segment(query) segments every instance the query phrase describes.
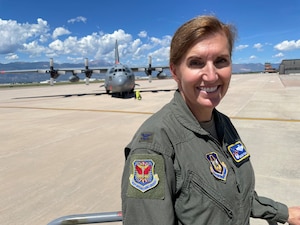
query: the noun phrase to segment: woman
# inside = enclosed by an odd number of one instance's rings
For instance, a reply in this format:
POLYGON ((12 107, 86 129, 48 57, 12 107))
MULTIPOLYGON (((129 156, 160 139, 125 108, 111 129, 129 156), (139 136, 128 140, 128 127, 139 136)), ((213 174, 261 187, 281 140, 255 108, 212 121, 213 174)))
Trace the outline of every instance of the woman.
POLYGON ((170 70, 179 87, 170 103, 152 116, 140 127, 130 144, 125 148, 126 161, 123 173, 122 184, 122 199, 123 223, 127 225, 153 224, 158 225, 184 224, 189 225, 224 225, 232 224, 245 225, 249 224, 250 217, 262 218, 270 221, 300 225, 300 211, 298 207, 289 208, 285 205, 257 195, 254 189, 254 175, 248 152, 229 118, 215 109, 225 95, 229 86, 232 67, 231 56, 236 32, 232 26, 224 24, 214 17, 210 16, 203 16, 192 19, 180 27, 176 32, 171 42, 170 59, 170 70))

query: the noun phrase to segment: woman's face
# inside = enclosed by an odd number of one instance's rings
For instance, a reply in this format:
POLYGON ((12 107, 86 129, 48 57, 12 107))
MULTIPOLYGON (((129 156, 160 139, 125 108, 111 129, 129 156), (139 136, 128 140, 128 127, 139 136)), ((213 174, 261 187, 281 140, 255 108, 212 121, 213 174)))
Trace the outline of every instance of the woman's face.
POLYGON ((178 65, 171 65, 171 70, 173 77, 177 83, 182 96, 192 112, 196 114, 202 111, 210 111, 219 104, 221 100, 225 95, 228 89, 230 81, 232 69, 230 52, 229 51, 228 42, 226 36, 222 33, 218 33, 211 35, 204 39, 197 42, 187 51, 178 65))

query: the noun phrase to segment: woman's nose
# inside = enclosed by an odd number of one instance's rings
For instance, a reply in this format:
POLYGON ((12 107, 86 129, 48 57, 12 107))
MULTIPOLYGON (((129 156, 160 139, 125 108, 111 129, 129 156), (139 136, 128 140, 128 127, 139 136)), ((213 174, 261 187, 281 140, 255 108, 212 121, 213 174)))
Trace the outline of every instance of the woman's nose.
POLYGON ((217 70, 213 63, 207 63, 203 69, 202 79, 205 81, 212 82, 216 81, 218 79, 217 70))

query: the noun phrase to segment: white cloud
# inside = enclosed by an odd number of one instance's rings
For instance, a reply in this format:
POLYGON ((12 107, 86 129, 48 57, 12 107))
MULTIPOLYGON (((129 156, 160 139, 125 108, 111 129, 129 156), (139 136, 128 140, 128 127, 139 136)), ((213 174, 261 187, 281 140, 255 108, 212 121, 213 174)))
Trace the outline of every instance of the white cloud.
POLYGON ((261 43, 257 43, 253 45, 253 48, 257 49, 258 51, 262 51, 263 49, 262 50, 263 46, 261 43))
POLYGON ((63 35, 67 35, 71 33, 70 31, 62 27, 59 27, 54 30, 52 35, 53 39, 59 38, 58 37, 63 35))
POLYGON ((237 50, 242 50, 249 47, 249 45, 240 45, 235 48, 237 50))
POLYGON ((141 38, 146 38, 147 36, 147 32, 146 31, 142 31, 137 35, 141 38))
POLYGON ((0 54, 14 53, 16 51, 20 48, 22 48, 23 44, 30 40, 41 37, 41 36, 46 34, 49 30, 49 27, 46 21, 42 19, 38 18, 36 24, 22 23, 17 23, 17 21, 13 20, 4 20, 0 19, 0 34, 1 38, 0 47, 0 54))
POLYGON ((8 54, 5 58, 8 60, 15 60, 19 59, 19 56, 15 54, 8 54))
POLYGON ((78 16, 78 17, 70 19, 66 22, 70 23, 81 22, 86 23, 87 20, 88 19, 82 16, 78 16))
POLYGON ((47 49, 43 46, 39 45, 37 41, 33 41, 29 43, 25 43, 23 44, 23 48, 22 52, 26 52, 30 54, 30 57, 39 56, 45 52, 46 50, 47 49))
POLYGON ((251 60, 258 58, 254 55, 253 55, 248 58, 251 60))
POLYGON ((280 51, 286 51, 298 49, 300 48, 300 39, 296 41, 295 40, 289 41, 286 40, 274 46, 274 48, 280 51))
POLYGON ((63 54, 64 48, 64 43, 60 40, 57 40, 53 41, 53 42, 49 44, 49 48, 55 51, 62 52, 63 54))
POLYGON ((135 66, 147 64, 148 55, 153 55, 153 62, 168 62, 169 58, 169 48, 172 37, 168 35, 163 37, 148 37, 147 31, 142 31, 138 34, 140 38, 133 39, 132 35, 121 29, 116 30, 111 33, 97 32, 85 35, 81 37, 71 35, 71 31, 62 27, 55 28, 51 31, 47 21, 41 19, 37 19, 37 23, 32 24, 26 23, 18 23, 17 21, 0 19, 0 32, 1 38, 0 47, 0 52, 6 60, 15 60, 20 59, 20 55, 37 60, 43 60, 52 57, 57 61, 64 61, 68 59, 73 60, 81 59, 86 57, 91 60, 99 60, 114 63, 114 53, 115 41, 118 40, 119 46, 120 59, 122 63, 135 66), (147 37, 144 44, 141 40, 142 37, 147 37), (63 39, 59 39, 63 35, 67 36, 63 39))
POLYGON ((284 54, 281 52, 273 56, 275 58, 280 58, 284 57, 284 54))
MULTIPOLYGON (((169 57, 170 47, 165 47, 161 48, 151 53, 151 55, 154 61, 159 62, 166 62, 166 58, 167 59, 169 59, 169 57)), ((169 65, 166 63, 165 63, 164 67, 165 66, 169 65)))

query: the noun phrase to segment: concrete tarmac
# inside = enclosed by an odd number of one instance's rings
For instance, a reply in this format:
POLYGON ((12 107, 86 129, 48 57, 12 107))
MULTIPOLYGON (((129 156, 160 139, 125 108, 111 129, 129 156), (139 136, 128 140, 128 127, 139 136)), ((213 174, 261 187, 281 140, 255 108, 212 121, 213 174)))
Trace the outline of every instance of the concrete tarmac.
MULTIPOLYGON (((142 100, 116 98, 106 94, 104 88, 95 83, 88 86, 83 84, 25 87, 0 88, 0 225, 39 225, 46 224, 58 217, 75 214, 117 211, 121 209, 120 184, 124 161, 123 149, 143 121, 157 111, 172 98, 177 84, 171 79, 166 80, 155 80, 151 83, 139 81, 136 89, 141 90, 142 100)), ((270 197, 291 206, 300 204, 300 75, 256 74, 233 75, 230 89, 218 108, 222 112, 230 116, 250 154, 256 175, 256 189, 259 195, 270 197)), ((251 225, 266 225, 267 222, 260 220, 251 220, 251 225)), ((122 224, 116 222, 108 224, 122 224)))

